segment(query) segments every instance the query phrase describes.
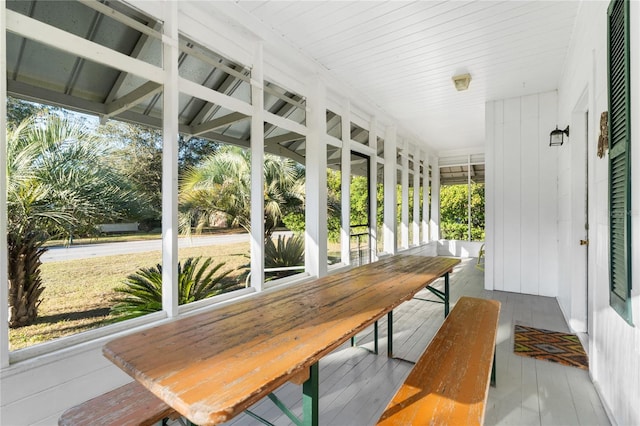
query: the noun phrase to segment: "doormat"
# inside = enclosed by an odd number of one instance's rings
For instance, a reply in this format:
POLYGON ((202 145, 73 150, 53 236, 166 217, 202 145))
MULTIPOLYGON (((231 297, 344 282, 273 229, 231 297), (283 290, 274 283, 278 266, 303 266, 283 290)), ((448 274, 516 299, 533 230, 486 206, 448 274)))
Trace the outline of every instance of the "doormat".
POLYGON ((541 329, 515 324, 514 331, 514 353, 521 356, 525 356, 554 362, 583 369, 588 369, 588 359, 577 335, 541 329))

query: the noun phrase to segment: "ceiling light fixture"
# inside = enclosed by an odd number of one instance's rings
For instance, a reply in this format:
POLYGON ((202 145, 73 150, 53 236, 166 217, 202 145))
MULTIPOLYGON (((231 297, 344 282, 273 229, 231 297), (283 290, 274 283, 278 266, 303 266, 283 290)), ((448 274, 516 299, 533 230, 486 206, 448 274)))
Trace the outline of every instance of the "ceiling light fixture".
POLYGON ((465 74, 458 75, 452 77, 455 87, 457 91, 463 91, 468 89, 471 79, 471 75, 467 73, 465 74))

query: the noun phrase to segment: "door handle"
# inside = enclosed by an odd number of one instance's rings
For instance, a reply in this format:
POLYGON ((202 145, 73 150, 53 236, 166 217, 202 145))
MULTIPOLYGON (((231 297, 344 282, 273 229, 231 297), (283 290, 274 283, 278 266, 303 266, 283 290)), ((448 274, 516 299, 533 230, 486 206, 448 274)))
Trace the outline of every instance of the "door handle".
POLYGON ((580 245, 582 246, 587 245, 589 244, 589 240, 587 239, 581 239, 580 241, 580 245))

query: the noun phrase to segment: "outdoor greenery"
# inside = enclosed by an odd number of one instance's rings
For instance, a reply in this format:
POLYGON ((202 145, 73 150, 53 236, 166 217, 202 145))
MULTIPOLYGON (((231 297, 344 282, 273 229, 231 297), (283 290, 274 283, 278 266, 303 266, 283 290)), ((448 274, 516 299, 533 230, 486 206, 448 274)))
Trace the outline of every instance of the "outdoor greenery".
MULTIPOLYGON (((130 256, 109 258, 107 266, 88 260, 72 263, 77 269, 51 274, 60 265, 42 264, 41 258, 54 241, 73 244, 74 240, 98 238, 98 224, 137 221, 141 230, 158 232, 162 218, 162 130, 112 120, 100 125, 96 119, 59 108, 8 98, 7 103, 7 233, 9 264, 9 322, 14 347, 80 331, 118 320, 130 318, 161 309, 161 267, 158 257, 130 256), (82 317, 82 324, 68 325, 82 317), (107 277, 96 277, 101 270, 107 277)), ((200 234, 218 225, 222 217, 228 227, 251 231, 251 158, 249 150, 180 135, 178 156, 180 229, 183 235, 200 234)), ((304 266, 305 194, 305 167, 287 158, 266 153, 263 165, 265 268, 304 266), (272 238, 273 230, 282 225, 295 232, 295 236, 272 238)), ((186 259, 181 248, 179 268, 179 304, 188 303, 238 288, 245 266, 247 247, 236 258, 220 257, 221 249, 196 253, 186 259), (224 264, 232 269, 222 271, 224 264)), ((441 188, 442 237, 453 239, 467 239, 467 186, 441 188)), ((376 225, 380 230, 383 220, 383 184, 378 182, 377 198, 369 201, 366 176, 350 176, 350 220, 353 225, 369 223, 369 202, 376 202, 376 225)), ((342 181, 340 171, 327 170, 328 233, 330 242, 340 241, 342 181)), ((475 184, 472 190, 472 239, 484 239, 484 186, 475 184)), ((267 279, 280 278, 298 271, 266 273, 267 279)), ((398 222, 401 214, 401 187, 397 186, 398 222)), ((409 206, 413 205, 414 192, 409 190, 409 206)), ((423 191, 417 200, 421 211, 423 191)), ((351 233, 366 231, 354 228, 351 233)))
MULTIPOLYGON (((468 240, 468 185, 458 185, 442 186, 440 192, 440 198, 441 228, 442 238, 454 240, 468 240)), ((484 189, 484 184, 471 184, 471 240, 476 241, 483 241, 485 237, 485 233, 484 229, 485 219, 484 208, 485 204, 484 189)))
MULTIPOLYGON (((127 179, 138 194, 146 199, 146 203, 130 213, 128 219, 140 222, 142 230, 148 231, 161 226, 162 178, 162 130, 139 125, 111 120, 97 129, 102 138, 113 147, 117 155, 112 156, 111 160, 116 171, 127 179)), ((178 140, 179 151, 178 156, 178 170, 180 176, 189 168, 195 167, 218 150, 219 144, 205 139, 180 136, 178 140)))
MULTIPOLYGON (((120 321, 137 317, 162 310, 162 265, 158 263, 155 267, 147 268, 142 268, 127 277, 123 286, 114 289, 118 295, 112 300, 113 306, 110 311, 116 321, 120 321)), ((205 299, 228 291, 237 285, 222 281, 232 270, 220 271, 225 262, 214 264, 212 258, 205 258, 202 264, 198 264, 204 259, 200 257, 189 257, 183 262, 178 262, 178 293, 179 305, 186 304, 205 299)))
POLYGON ((53 237, 66 236, 70 239, 74 233, 86 232, 102 222, 121 218, 138 200, 126 181, 105 162, 110 150, 93 132, 80 122, 55 114, 44 114, 30 117, 18 124, 10 122, 7 129, 7 233, 9 260, 9 327, 20 327, 33 322, 37 316, 43 289, 43 282, 40 275, 40 258, 46 249, 43 244, 53 237))
MULTIPOLYGON (((140 252, 109 256, 47 262, 41 265, 42 280, 47 284, 41 298, 42 302, 38 311, 38 318, 30 325, 9 330, 10 349, 14 350, 111 324, 114 318, 111 314, 112 300, 118 295, 114 289, 122 286, 127 276, 140 269, 154 265, 161 261, 161 251, 140 252)), ((179 261, 183 262, 190 257, 214 257, 216 262, 225 263, 224 269, 232 270, 223 280, 231 287, 239 283, 242 268, 246 262, 246 254, 249 249, 249 242, 219 245, 186 247, 179 249, 179 261)), ((147 235, 128 235, 128 239, 144 237, 147 235)))
MULTIPOLYGON (((250 214, 251 210, 251 160, 249 151, 239 147, 225 146, 207 158, 199 165, 188 168, 180 180, 179 202, 180 208, 180 227, 185 234, 190 234, 192 227, 198 232, 215 221, 216 215, 225 214, 229 226, 239 226, 250 232, 251 228, 250 214)), ((304 170, 292 160, 265 153, 264 166, 264 229, 265 239, 269 237, 287 214, 303 211, 304 202, 304 170)))
MULTIPOLYGON (((289 237, 279 235, 275 242, 272 236, 265 240, 264 254, 265 262, 265 268, 278 268, 300 266, 304 266, 305 254, 304 255, 305 244, 304 237, 300 234, 295 234, 289 237)), ((276 279, 299 273, 301 270, 290 270, 288 271, 277 271, 265 273, 270 279, 276 279)))

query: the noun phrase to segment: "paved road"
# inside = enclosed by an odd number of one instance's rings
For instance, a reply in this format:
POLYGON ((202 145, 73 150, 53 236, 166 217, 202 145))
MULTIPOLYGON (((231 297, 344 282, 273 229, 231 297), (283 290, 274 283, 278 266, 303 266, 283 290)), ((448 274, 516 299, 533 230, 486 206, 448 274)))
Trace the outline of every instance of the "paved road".
MULTIPOLYGON (((42 263, 48 262, 87 258, 153 251, 161 251, 161 239, 151 240, 91 244, 75 245, 68 247, 53 247, 46 251, 41 258, 42 263)), ((249 234, 230 234, 228 235, 200 236, 189 238, 179 238, 178 243, 178 248, 231 244, 249 241, 249 234)))
MULTIPOLYGON (((117 255, 161 250, 161 239, 152 240, 106 243, 74 245, 69 247, 53 247, 48 250, 42 255, 41 260, 43 263, 47 262, 68 260, 117 255)), ((191 238, 179 238, 178 243, 178 248, 231 244, 245 242, 249 242, 249 235, 245 233, 235 234, 204 236, 194 236, 191 238)), ((290 235, 291 232, 286 231, 284 232, 276 232, 272 235, 277 238, 280 235, 290 235)))

